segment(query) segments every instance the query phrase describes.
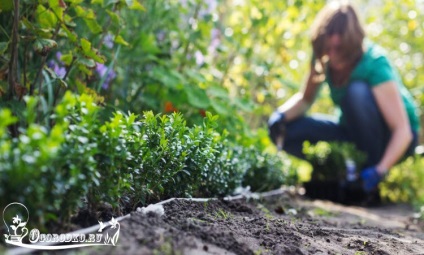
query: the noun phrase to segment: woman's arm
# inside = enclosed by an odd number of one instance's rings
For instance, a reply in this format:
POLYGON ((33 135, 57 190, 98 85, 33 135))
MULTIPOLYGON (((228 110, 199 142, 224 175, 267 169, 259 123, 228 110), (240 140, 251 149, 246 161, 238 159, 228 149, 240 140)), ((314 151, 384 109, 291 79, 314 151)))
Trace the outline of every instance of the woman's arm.
POLYGON ((310 106, 313 102, 317 94, 320 83, 316 81, 314 73, 311 68, 311 72, 308 76, 305 88, 303 91, 294 95, 285 103, 276 110, 271 116, 268 121, 268 126, 271 139, 273 143, 277 145, 278 150, 281 150, 283 147, 285 131, 285 122, 289 122, 301 116, 308 110, 310 106))
POLYGON ((380 175, 385 174, 387 170, 397 162, 402 156, 404 154, 413 138, 406 111, 403 104, 401 97, 395 82, 393 81, 389 81, 373 87, 373 94, 376 100, 378 106, 391 132, 391 137, 381 160, 376 167, 380 175))
POLYGON ((277 109, 285 114, 285 120, 289 122, 290 121, 295 119, 305 114, 305 113, 311 106, 315 99, 319 89, 320 83, 316 81, 314 71, 311 70, 309 74, 303 91, 298 93, 294 95, 285 103, 277 109))

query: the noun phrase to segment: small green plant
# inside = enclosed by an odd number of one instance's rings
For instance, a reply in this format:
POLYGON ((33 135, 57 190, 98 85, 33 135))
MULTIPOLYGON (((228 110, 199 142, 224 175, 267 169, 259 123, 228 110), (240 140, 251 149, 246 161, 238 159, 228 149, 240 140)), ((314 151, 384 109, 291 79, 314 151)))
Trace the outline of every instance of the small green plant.
POLYGON ((270 221, 269 223, 270 219, 271 218, 266 217, 266 220, 265 231, 269 232, 270 230, 270 221))
POLYGON ((229 219, 233 217, 231 213, 224 210, 224 209, 221 208, 217 210, 214 214, 216 218, 225 220, 229 219))
POLYGON ((418 155, 414 157, 409 157, 399 164, 393 167, 383 181, 379 186, 381 195, 385 200, 396 202, 406 202, 411 203, 418 211, 424 204, 424 191, 422 188, 424 184, 424 158, 418 155))
POLYGON ((188 218, 191 219, 193 221, 194 221, 202 223, 206 223, 207 221, 195 218, 188 218))
POLYGON ((173 246, 172 241, 167 238, 165 240, 160 246, 153 249, 153 255, 181 255, 182 253, 181 251, 177 250, 175 250, 173 246))
POLYGON ((240 160, 246 162, 248 169, 243 179, 243 186, 248 186, 255 192, 267 191, 279 188, 283 185, 294 185, 297 181, 297 170, 292 165, 290 160, 286 155, 278 154, 262 153, 252 146, 247 148, 240 148, 241 152, 240 160))
POLYGON ((306 141, 303 146, 303 152, 306 158, 313 168, 311 180, 339 180, 345 178, 346 174, 346 161, 351 160, 355 162, 356 171, 360 170, 366 158, 365 154, 356 149, 352 143, 328 142, 321 141, 313 145, 310 142, 306 141))
POLYGON ((263 205, 262 204, 258 204, 256 207, 262 211, 264 213, 265 217, 265 218, 269 219, 273 218, 273 216, 270 210, 263 205))
POLYGON ((358 255, 364 255, 367 253, 364 251, 355 251, 355 253, 353 254, 358 255))
POLYGON ((208 202, 206 201, 204 202, 203 203, 203 208, 205 212, 207 211, 208 207, 208 202))
POLYGON ((321 216, 330 217, 334 216, 334 212, 329 211, 322 208, 317 208, 313 209, 313 214, 316 215, 321 216))

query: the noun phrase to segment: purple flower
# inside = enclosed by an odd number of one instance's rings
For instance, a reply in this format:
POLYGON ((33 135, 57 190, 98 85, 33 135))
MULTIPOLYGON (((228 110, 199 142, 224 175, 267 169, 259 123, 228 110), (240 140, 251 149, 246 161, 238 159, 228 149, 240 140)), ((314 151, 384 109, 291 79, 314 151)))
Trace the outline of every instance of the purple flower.
POLYGON ((220 30, 213 28, 211 31, 211 42, 209 46, 208 45, 208 50, 209 54, 214 54, 216 51, 221 42, 220 37, 220 30))
POLYGON ((102 87, 104 89, 108 89, 111 81, 116 77, 116 73, 113 69, 109 69, 108 67, 103 64, 99 63, 96 63, 96 71, 98 74, 100 78, 100 80, 104 78, 105 77, 102 87), (105 76, 106 74, 106 78, 105 76))
POLYGON ((96 70, 100 77, 101 78, 105 75, 107 71, 107 67, 103 64, 99 63, 96 63, 96 70))
POLYGON ((56 64, 57 66, 57 62, 53 60, 49 60, 51 61, 48 61, 47 66, 48 68, 53 69, 56 64))
POLYGON ((56 65, 53 70, 54 70, 54 71, 59 78, 63 79, 65 77, 66 73, 66 68, 64 67, 60 67, 57 65, 56 65))
POLYGON ((54 60, 50 60, 47 65, 48 67, 48 68, 52 69, 55 73, 57 77, 63 79, 65 77, 66 73, 66 68, 62 66, 57 62, 54 60))
POLYGON ((113 36, 110 34, 108 34, 104 37, 103 42, 104 44, 107 48, 112 49, 114 45, 113 36))
POLYGON ((204 63, 204 56, 200 51, 196 51, 194 55, 196 62, 197 65, 200 66, 204 63))
POLYGON ((59 60, 62 65, 64 63, 61 62, 61 58, 62 54, 59 50, 57 53, 56 51, 56 56, 57 60, 59 60))

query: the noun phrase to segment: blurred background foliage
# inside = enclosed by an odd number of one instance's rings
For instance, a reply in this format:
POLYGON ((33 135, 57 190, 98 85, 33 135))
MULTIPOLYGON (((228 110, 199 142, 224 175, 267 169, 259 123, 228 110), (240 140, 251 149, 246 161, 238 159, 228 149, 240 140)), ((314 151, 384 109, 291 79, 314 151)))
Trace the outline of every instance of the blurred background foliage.
MULTIPOLYGON (((177 112, 186 120, 188 126, 202 125, 207 111, 220 116, 215 130, 227 133, 227 138, 235 144, 248 148, 253 145, 258 151, 276 153, 268 138, 266 121, 271 112, 301 88, 311 56, 309 28, 316 14, 327 1, 321 0, 261 1, 257 0, 5 0, 0 0, 0 107, 10 109, 17 120, 8 124, 11 137, 18 137, 29 123, 39 123, 50 133, 55 125, 54 116, 55 108, 68 90, 78 94, 89 94, 102 109, 95 117, 107 122, 117 111, 140 114, 146 111, 167 114, 177 112), (28 95, 38 98, 31 106, 23 98, 28 95), (19 13, 15 12, 14 4, 18 4, 19 13), (14 22, 17 32, 13 35, 14 22)), ((368 37, 388 50, 390 58, 401 73, 405 83, 420 106, 424 103, 424 67, 423 60, 424 30, 424 2, 420 0, 397 1, 393 0, 357 0, 356 4, 365 23, 368 37)), ((392 186, 401 183, 398 188, 408 187, 414 195, 403 199, 424 204, 424 198, 418 184, 410 185, 408 181, 392 181, 395 177, 402 180, 403 173, 395 170, 396 176, 388 178, 392 186)), ((330 91, 325 86, 310 112, 331 113, 335 110, 328 95, 330 91)), ((424 176, 421 160, 404 162, 409 170, 408 174, 424 176)), ((294 159, 285 163, 298 167, 301 179, 308 179, 303 172, 309 167, 294 159)), ((387 195, 390 199, 395 200, 401 196, 387 195)))
MULTIPOLYGON (((105 0, 35 1, 21 0, 21 19, 19 25, 18 67, 14 89, 7 82, 11 49, 13 6, 9 1, 2 1, 2 31, 0 35, 0 49, 2 65, 0 71, 2 96, 14 91, 14 100, 20 101, 22 94, 37 94, 46 96, 47 105, 52 107, 66 90, 93 94, 112 111, 116 109, 138 113, 148 109, 157 112, 181 112, 190 123, 200 123, 206 110, 220 115, 221 128, 229 130, 230 136, 241 142, 251 143, 252 130, 264 129, 266 119, 276 106, 282 103, 301 87, 310 59, 309 28, 316 14, 326 1, 310 0, 273 1, 241 0, 149 0, 139 1, 105 0)), ((392 0, 354 1, 363 17, 369 37, 384 46, 420 105, 423 98, 423 45, 423 2, 412 0, 399 2, 392 0)), ((324 87, 320 99, 310 111, 330 113, 334 110, 328 95, 328 90, 324 87)), ((261 139, 262 143, 270 144, 266 139, 261 139)))

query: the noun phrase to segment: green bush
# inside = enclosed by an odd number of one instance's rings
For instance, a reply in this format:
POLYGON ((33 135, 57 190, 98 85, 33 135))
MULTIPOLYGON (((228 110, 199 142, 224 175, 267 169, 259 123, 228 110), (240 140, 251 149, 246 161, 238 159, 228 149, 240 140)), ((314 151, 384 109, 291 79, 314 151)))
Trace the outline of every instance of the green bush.
MULTIPOLYGON (((202 125, 187 126, 182 114, 176 113, 169 115, 155 115, 151 112, 147 112, 140 118, 133 114, 126 115, 118 111, 107 121, 103 123, 98 116, 105 110, 95 103, 96 97, 85 94, 79 96, 67 92, 56 108, 50 122, 52 129, 34 123, 34 107, 28 107, 22 114, 27 117, 28 126, 20 128, 20 133, 15 139, 9 136, 7 127, 19 120, 7 109, 1 109, 0 114, 3 120, 0 129, 0 187, 1 203, 5 205, 14 201, 24 203, 32 213, 34 225, 43 226, 55 222, 66 224, 79 207, 85 206, 90 212, 96 212, 104 202, 111 204, 118 215, 137 206, 171 197, 212 196, 221 196, 230 194, 242 184, 251 186, 255 190, 278 187, 290 180, 282 162, 277 158, 254 147, 235 146, 227 137, 227 132, 220 133, 216 131, 218 117, 207 112, 202 125)), ((26 105, 37 105, 37 97, 26 97, 26 105)))
POLYGON ((418 209, 423 206, 424 202, 424 158, 417 155, 414 157, 410 157, 401 163, 393 167, 382 183, 380 185, 380 193, 383 198, 389 201, 396 202, 407 202, 413 204, 418 209))
POLYGON ((313 169, 311 179, 314 180, 343 180, 346 176, 346 161, 351 160, 355 163, 355 167, 357 174, 365 162, 366 155, 355 148, 355 147, 352 143, 332 142, 325 142, 321 141, 313 145, 306 141, 303 146, 303 154, 305 155, 305 159, 311 164, 313 169))
POLYGON ((294 185, 297 181, 297 169, 293 168, 291 161, 287 158, 280 158, 283 156, 279 155, 260 153, 253 147, 249 148, 243 148, 245 154, 243 160, 249 164, 248 170, 245 175, 243 181, 243 186, 250 186, 252 191, 267 191, 279 188, 284 184, 287 185, 294 185))
POLYGON ((185 146, 184 136, 187 130, 185 123, 181 115, 175 114, 171 116, 163 115, 159 115, 155 116, 152 112, 146 112, 142 120, 141 131, 142 136, 140 140, 140 155, 141 159, 139 172, 133 173, 134 183, 134 188, 147 192, 146 195, 140 194, 141 202, 145 202, 145 195, 152 196, 156 200, 162 198, 168 194, 169 190, 172 190, 174 185, 178 186, 175 182, 174 176, 183 171, 185 158, 187 154, 185 146))

